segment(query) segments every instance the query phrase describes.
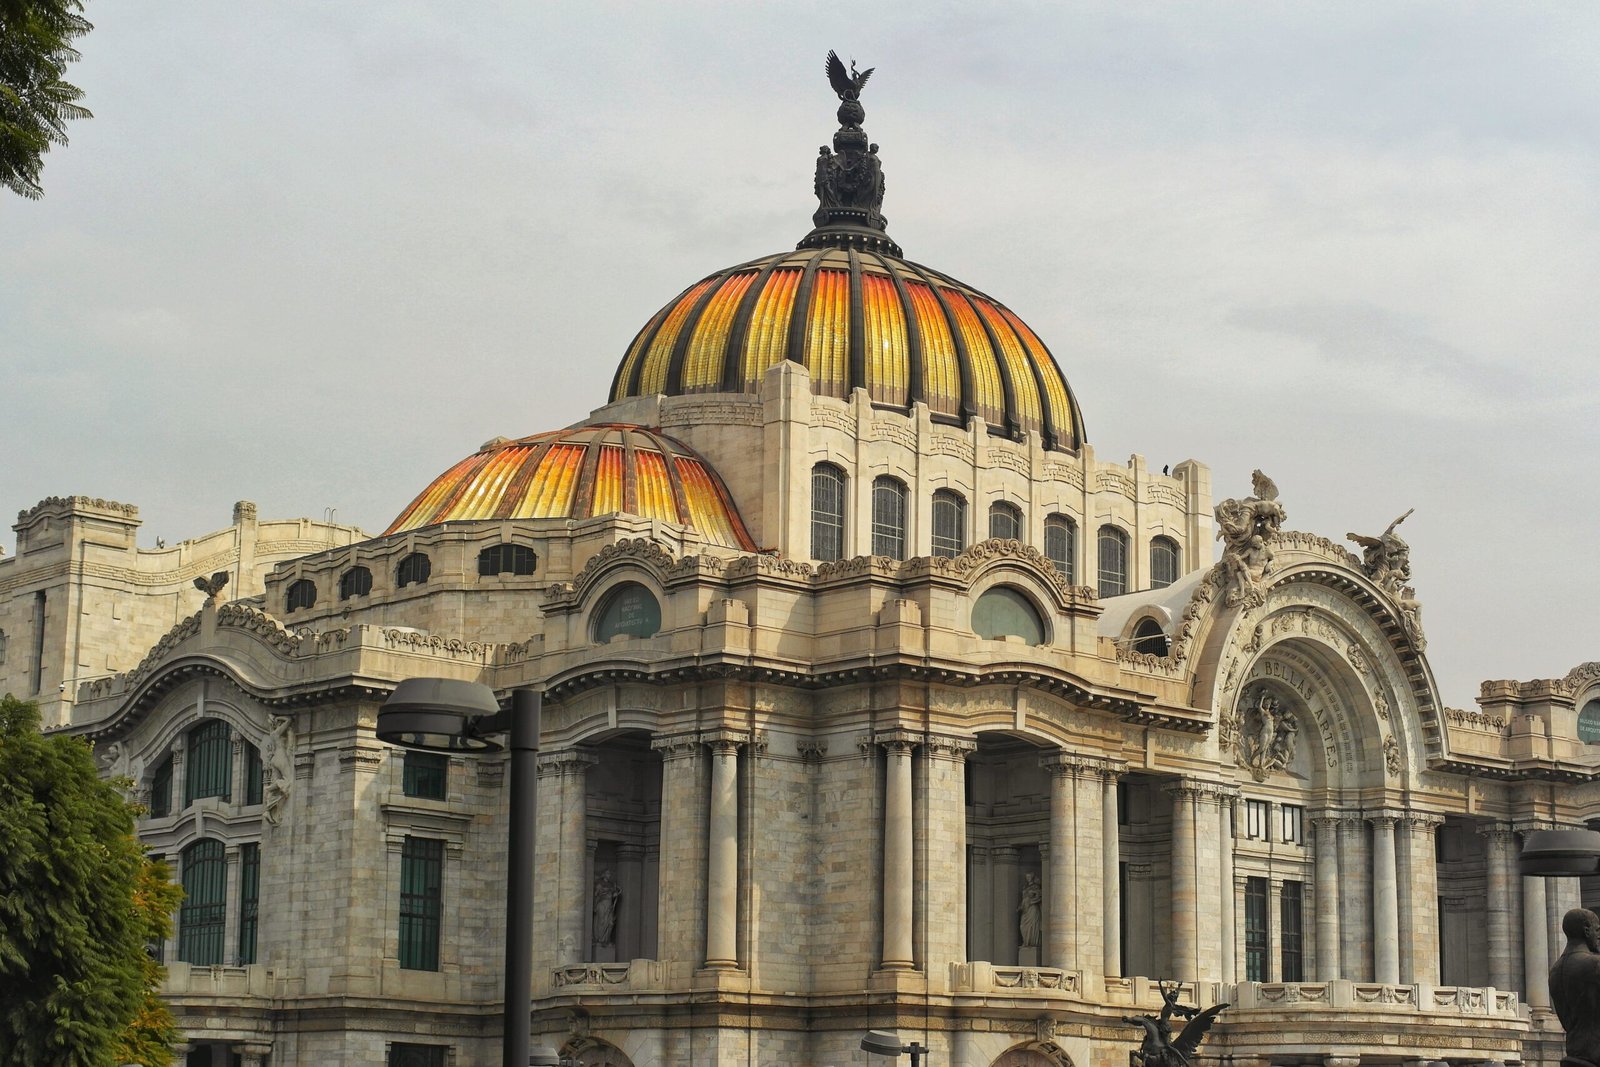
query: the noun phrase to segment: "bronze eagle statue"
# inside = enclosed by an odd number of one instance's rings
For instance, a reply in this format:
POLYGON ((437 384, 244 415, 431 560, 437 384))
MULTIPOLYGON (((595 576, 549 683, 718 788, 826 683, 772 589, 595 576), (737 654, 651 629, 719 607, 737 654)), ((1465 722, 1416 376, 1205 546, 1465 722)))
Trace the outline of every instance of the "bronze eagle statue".
POLYGON ((858 72, 855 61, 851 60, 850 71, 846 71, 843 63, 834 51, 830 50, 826 62, 826 71, 831 86, 841 100, 855 100, 876 68, 869 68, 863 72, 858 72))
POLYGON ((197 577, 192 580, 195 587, 206 594, 208 600, 215 599, 222 589, 228 584, 230 574, 226 571, 219 571, 212 574, 209 578, 197 577))

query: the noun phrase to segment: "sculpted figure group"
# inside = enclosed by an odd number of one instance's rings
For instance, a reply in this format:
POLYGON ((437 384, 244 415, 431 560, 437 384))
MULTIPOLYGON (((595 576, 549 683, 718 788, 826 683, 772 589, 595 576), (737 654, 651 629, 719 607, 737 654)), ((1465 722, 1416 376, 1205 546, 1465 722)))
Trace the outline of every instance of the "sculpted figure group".
POLYGON ((1132 1054, 1139 1067, 1191 1067, 1193 1057, 1220 1012, 1230 1005, 1222 1003, 1203 1010, 1178 1003, 1181 986, 1177 983, 1168 984, 1163 982, 1159 985, 1164 1005, 1157 1016, 1145 1015, 1123 1017, 1124 1022, 1145 1029, 1145 1036, 1139 1049, 1132 1054), (1175 1041, 1171 1034, 1171 1019, 1175 1016, 1185 1019, 1186 1024, 1175 1041))
POLYGON ((1253 493, 1243 499, 1227 499, 1217 505, 1214 513, 1217 526, 1217 538, 1224 542, 1222 558, 1219 564, 1222 573, 1225 604, 1230 607, 1254 608, 1265 602, 1265 579, 1270 574, 1273 555, 1271 542, 1277 538, 1286 519, 1286 511, 1278 501, 1279 492, 1274 482, 1258 469, 1253 472, 1253 493))

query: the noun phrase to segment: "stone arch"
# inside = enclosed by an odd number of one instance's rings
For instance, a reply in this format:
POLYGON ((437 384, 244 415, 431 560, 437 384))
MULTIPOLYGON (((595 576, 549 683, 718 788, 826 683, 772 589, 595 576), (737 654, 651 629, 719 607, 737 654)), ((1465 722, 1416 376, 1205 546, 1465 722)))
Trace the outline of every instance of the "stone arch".
POLYGON ((563 1044, 560 1050, 560 1057, 574 1059, 583 1067, 634 1067, 633 1061, 618 1047, 602 1039, 587 1036, 572 1038, 563 1044))
POLYGON ((1008 1049, 993 1061, 990 1067, 1073 1067, 1073 1062, 1067 1054, 1052 1042, 1041 1043, 1029 1042, 1008 1049))

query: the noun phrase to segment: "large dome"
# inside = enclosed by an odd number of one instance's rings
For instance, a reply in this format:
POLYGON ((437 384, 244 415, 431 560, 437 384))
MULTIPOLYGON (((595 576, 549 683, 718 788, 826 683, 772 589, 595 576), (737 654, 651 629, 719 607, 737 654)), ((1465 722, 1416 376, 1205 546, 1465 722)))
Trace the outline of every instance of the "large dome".
POLYGON ((1047 348, 1019 317, 994 299, 943 274, 884 252, 848 247, 805 247, 725 269, 692 285, 657 313, 637 335, 615 375, 610 398, 707 392, 754 392, 767 369, 786 359, 807 366, 815 393, 842 398, 863 387, 876 405, 907 410, 920 401, 936 416, 962 421, 979 417, 995 432, 1015 436, 1026 430, 1040 433, 1047 448, 1075 450, 1084 438, 1080 411, 1064 377, 1047 348))
POLYGON ((668 436, 646 428, 617 424, 596 424, 539 434, 515 440, 495 439, 436 478, 388 527, 385 536, 449 521, 568 518, 574 519, 623 512, 692 527, 707 543, 754 552, 755 546, 715 469, 689 447, 668 436))

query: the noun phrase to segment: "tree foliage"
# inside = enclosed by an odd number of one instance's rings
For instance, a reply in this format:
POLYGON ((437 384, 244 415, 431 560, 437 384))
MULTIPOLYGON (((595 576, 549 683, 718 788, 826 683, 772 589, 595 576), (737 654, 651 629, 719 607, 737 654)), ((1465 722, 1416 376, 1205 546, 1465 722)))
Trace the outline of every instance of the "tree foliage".
POLYGON ((0 186, 34 200, 44 193, 39 181, 43 156, 52 145, 66 145, 66 122, 91 116, 91 112, 77 103, 83 92, 63 79, 68 65, 80 56, 71 43, 93 27, 83 16, 83 0, 0 0, 0 186))
POLYGON ((149 860, 134 834, 134 810, 113 783, 100 780, 90 746, 79 738, 42 736, 36 705, 0 697, 0 1047, 10 1064, 73 1067, 132 1062, 162 1067, 171 1061, 172 1018, 153 996, 162 971, 145 950, 149 939, 168 930, 171 911, 181 890, 167 882, 164 866, 149 860))

